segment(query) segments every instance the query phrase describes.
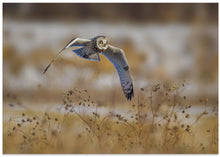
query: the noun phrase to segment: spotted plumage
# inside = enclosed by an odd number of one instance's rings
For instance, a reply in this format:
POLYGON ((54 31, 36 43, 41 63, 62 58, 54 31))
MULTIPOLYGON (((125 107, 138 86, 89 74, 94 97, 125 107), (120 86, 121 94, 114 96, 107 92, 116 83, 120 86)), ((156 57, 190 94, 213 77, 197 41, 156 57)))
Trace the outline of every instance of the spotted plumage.
POLYGON ((116 69, 118 73, 121 84, 121 87, 124 93, 125 97, 129 100, 133 99, 134 94, 133 89, 133 85, 129 70, 129 67, 124 53, 122 49, 113 46, 109 44, 107 38, 104 36, 97 36, 91 39, 87 39, 75 38, 70 41, 57 55, 46 68, 43 73, 43 74, 47 71, 50 66, 63 51, 64 50, 70 47, 80 47, 80 48, 72 50, 75 53, 82 58, 89 60, 96 61, 100 61, 100 57, 99 54, 103 55, 113 64, 116 69))

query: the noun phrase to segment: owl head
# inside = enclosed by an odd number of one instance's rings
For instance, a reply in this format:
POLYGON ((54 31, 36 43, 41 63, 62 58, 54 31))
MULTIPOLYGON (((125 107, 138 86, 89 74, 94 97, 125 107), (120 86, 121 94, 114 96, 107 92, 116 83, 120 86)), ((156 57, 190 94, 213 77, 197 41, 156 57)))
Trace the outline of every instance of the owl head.
POLYGON ((108 41, 106 37, 104 36, 98 36, 94 38, 95 42, 95 46, 99 49, 97 50, 103 51, 107 49, 108 47, 108 41))

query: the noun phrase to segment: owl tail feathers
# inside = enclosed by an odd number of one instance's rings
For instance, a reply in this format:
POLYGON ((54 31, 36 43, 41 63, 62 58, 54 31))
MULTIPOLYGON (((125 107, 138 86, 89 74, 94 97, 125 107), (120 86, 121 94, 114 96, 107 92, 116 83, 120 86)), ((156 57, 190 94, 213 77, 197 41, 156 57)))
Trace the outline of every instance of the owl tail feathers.
POLYGON ((100 61, 100 57, 98 53, 88 54, 86 53, 88 52, 83 49, 85 48, 80 48, 78 49, 72 50, 72 51, 82 58, 93 61, 100 61))

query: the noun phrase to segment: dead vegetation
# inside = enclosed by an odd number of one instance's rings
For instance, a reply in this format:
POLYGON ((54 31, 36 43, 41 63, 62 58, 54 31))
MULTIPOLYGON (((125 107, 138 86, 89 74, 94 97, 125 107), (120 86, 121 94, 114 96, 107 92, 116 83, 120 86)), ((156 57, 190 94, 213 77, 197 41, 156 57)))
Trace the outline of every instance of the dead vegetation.
MULTIPOLYGON (((63 101, 57 112, 48 111, 42 112, 36 112, 28 110, 17 111, 15 115, 10 115, 9 121, 4 121, 3 136, 3 150, 4 154, 22 153, 65 153, 130 153, 212 153, 218 153, 218 114, 217 109, 215 106, 210 114, 208 110, 209 102, 206 98, 200 100, 200 105, 204 110, 200 113, 192 115, 190 111, 194 106, 187 101, 187 97, 181 94, 185 87, 185 80, 177 83, 167 83, 153 85, 151 88, 141 88, 137 93, 137 97, 131 103, 127 105, 129 112, 121 114, 118 110, 104 114, 100 108, 100 105, 93 100, 87 90, 73 89, 63 94, 63 101)), ((11 106, 11 111, 15 106, 11 106)))

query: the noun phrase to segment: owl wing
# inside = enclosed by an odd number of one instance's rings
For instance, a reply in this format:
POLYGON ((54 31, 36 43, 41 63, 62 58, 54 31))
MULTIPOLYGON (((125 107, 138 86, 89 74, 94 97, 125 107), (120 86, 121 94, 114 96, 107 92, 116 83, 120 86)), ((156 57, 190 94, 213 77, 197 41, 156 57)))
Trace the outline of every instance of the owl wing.
POLYGON ((93 51, 92 46, 88 45, 86 46, 78 49, 72 50, 72 51, 82 58, 85 59, 93 61, 100 61, 100 57, 98 53, 93 51))
POLYGON ((98 53, 94 53, 92 47, 92 40, 78 38, 74 38, 76 39, 72 39, 66 46, 65 49, 71 47, 83 47, 78 49, 72 50, 72 51, 82 58, 89 60, 96 61, 100 61, 100 57, 98 53))
POLYGON ((116 69, 118 73, 121 84, 122 89, 124 93, 124 94, 128 100, 131 100, 134 95, 133 90, 133 85, 131 77, 129 71, 129 67, 124 53, 122 49, 109 45, 107 49, 102 52, 103 55, 113 64, 116 69))
POLYGON ((79 38, 75 38, 73 39, 58 53, 48 65, 45 69, 43 73, 44 74, 45 74, 47 70, 48 70, 51 65, 64 50, 70 47, 83 47, 75 50, 72 51, 74 52, 81 57, 85 59, 93 60, 98 61, 100 61, 99 55, 97 54, 92 54, 88 51, 90 50, 89 46, 91 46, 92 42, 92 40, 79 38))

